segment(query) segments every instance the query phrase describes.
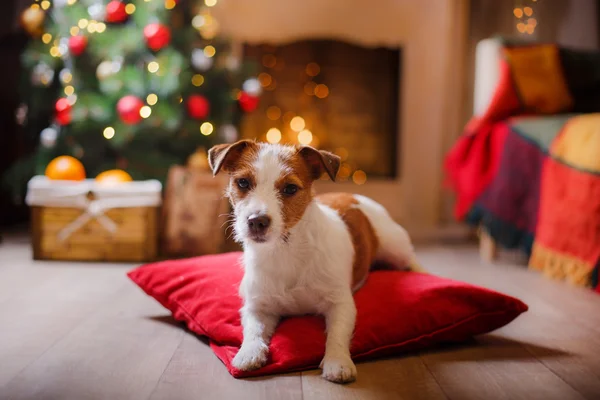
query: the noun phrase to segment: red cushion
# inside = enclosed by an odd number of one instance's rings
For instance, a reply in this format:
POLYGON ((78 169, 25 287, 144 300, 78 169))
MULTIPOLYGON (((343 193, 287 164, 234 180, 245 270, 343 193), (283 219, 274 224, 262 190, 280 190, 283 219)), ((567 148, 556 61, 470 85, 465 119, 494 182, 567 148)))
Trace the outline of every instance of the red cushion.
MULTIPOLYGON (((420 349, 444 342, 464 341, 475 335, 489 332, 506 324, 528 309, 520 300, 486 289, 430 275, 412 272, 376 271, 371 273, 366 283, 355 295, 357 310, 357 321, 351 348, 353 359, 359 361, 420 349)), ((304 370, 317 368, 323 356, 325 343, 324 322, 321 317, 309 316, 287 318, 280 323, 271 341, 269 362, 264 368, 249 372, 239 371, 230 364, 243 339, 239 311, 242 304, 237 290, 243 274, 240 262, 240 252, 170 261, 165 261, 144 265, 129 272, 128 276, 147 293, 172 312, 175 319, 185 322, 191 331, 209 338, 211 347, 235 378, 304 370)))

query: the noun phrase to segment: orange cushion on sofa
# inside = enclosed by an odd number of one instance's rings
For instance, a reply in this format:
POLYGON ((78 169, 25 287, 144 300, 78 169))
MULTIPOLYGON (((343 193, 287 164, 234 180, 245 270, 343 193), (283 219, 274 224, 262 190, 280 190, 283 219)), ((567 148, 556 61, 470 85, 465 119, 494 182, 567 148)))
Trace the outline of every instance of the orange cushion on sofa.
MULTIPOLYGON (((412 272, 376 271, 371 273, 366 283, 355 295, 357 318, 351 349, 353 359, 359 361, 421 349, 441 343, 464 341, 476 335, 491 331, 508 323, 527 310, 527 306, 519 300, 487 289, 430 275, 412 272)), ((233 376, 237 378, 311 369, 317 368, 324 354, 325 342, 325 325, 322 317, 312 316, 292 317, 282 320, 272 337, 268 364, 259 370, 244 372, 236 369, 230 364, 242 341, 242 330, 239 313, 242 303, 237 291, 243 272, 240 262, 240 252, 170 261, 165 261, 144 265, 129 272, 128 276, 142 289, 169 310, 177 320, 182 321, 195 333, 209 338, 211 348, 233 376)))

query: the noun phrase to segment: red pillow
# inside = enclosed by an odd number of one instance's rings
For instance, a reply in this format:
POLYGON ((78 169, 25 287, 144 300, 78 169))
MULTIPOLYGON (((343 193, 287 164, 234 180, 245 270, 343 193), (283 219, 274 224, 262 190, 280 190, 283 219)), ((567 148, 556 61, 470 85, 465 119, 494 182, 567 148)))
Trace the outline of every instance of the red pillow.
MULTIPOLYGON (((529 307, 517 299, 483 288, 430 275, 412 272, 376 271, 371 273, 366 283, 355 295, 357 310, 357 320, 351 348, 353 359, 357 361, 398 354, 411 350, 422 349, 439 343, 464 341, 476 335, 491 331, 509 323, 529 307)), ((144 265, 129 272, 128 276, 147 293, 172 312, 175 319, 185 322, 191 331, 209 338, 211 348, 236 378, 304 370, 317 368, 324 354, 325 338, 323 318, 314 316, 293 317, 282 320, 272 338, 268 364, 259 370, 244 372, 236 369, 230 364, 242 342, 242 328, 240 323, 239 310, 242 304, 237 292, 243 273, 240 261, 240 253, 229 253, 171 261, 165 261, 144 265)))

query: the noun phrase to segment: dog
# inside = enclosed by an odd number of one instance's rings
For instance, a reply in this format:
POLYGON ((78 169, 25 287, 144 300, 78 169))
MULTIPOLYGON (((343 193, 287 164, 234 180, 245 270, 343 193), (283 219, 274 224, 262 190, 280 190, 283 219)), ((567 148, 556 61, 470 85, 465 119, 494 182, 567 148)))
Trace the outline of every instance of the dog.
POLYGON ((328 193, 316 196, 312 184, 325 173, 334 181, 340 166, 340 159, 337 155, 310 147, 261 143, 249 140, 241 140, 235 143, 216 145, 208 151, 208 160, 214 176, 225 171, 231 176, 225 193, 233 207, 235 240, 242 244, 244 273, 239 290, 243 303, 240 313, 244 339, 232 363, 235 368, 244 371, 257 369, 267 364, 270 339, 280 319, 287 316, 315 314, 324 316, 326 324, 326 348, 320 367, 326 380, 338 383, 352 382, 356 379, 357 369, 351 358, 350 343, 355 326, 356 312, 353 295, 364 283, 374 262, 378 260, 395 269, 409 269, 415 260, 413 246, 406 230, 394 221, 381 205, 366 197, 347 193, 328 193))

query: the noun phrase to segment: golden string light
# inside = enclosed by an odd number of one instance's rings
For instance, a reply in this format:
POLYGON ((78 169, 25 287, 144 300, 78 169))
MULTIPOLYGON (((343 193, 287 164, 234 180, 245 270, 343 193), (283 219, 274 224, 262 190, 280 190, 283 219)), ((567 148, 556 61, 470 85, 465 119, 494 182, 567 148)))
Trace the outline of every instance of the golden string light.
POLYGON ((110 127, 106 127, 103 132, 103 136, 107 139, 109 139, 109 140, 113 138, 115 134, 115 132, 114 128, 109 126, 110 127))
POLYGON ((156 73, 159 69, 159 64, 155 61, 151 61, 148 65, 147 67, 148 71, 152 73, 156 73))
POLYGON ((77 26, 74 26, 70 28, 70 34, 73 36, 77 36, 79 34, 80 30, 81 29, 77 26))
POLYGON ((69 96, 70 95, 74 94, 75 90, 73 86, 69 85, 65 87, 64 90, 65 95, 69 96))
POLYGON ((317 85, 314 81, 308 81, 304 86, 304 92, 306 95, 313 96, 315 93, 315 89, 317 85))
POLYGON ((281 141, 282 135, 280 130, 276 128, 270 128, 266 134, 266 138, 268 142, 273 144, 278 143, 281 141))
POLYGON ((361 170, 357 170, 353 173, 352 178, 353 182, 358 185, 361 185, 367 182, 367 176, 365 172, 361 170))
POLYGON ((200 127, 200 131, 202 135, 206 136, 210 135, 213 131, 214 129, 213 125, 209 122, 203 122, 200 127))
POLYGON ((342 147, 335 149, 334 154, 338 155, 340 158, 342 162, 347 160, 349 153, 347 149, 343 147, 342 147))
POLYGON ((42 39, 43 43, 48 44, 52 41, 52 35, 49 33, 45 33, 44 35, 43 33, 42 39))
POLYGON ((51 47, 49 52, 52 57, 60 57, 61 55, 60 51, 57 46, 52 46, 54 47, 51 47))
POLYGON ((130 3, 126 5, 125 10, 128 15, 130 15, 134 13, 136 9, 136 6, 132 3, 130 3))
MULTIPOLYGON (((173 9, 176 5, 177 4, 175 0, 166 0, 165 3, 165 9, 169 10, 173 9)), ((147 0, 145 1, 150 1, 148 0, 147 0)))
POLYGON ((258 79, 262 87, 266 87, 270 86, 272 82, 272 78, 270 74, 262 72, 258 75, 258 79))
POLYGON ((193 85, 197 87, 201 86, 204 82, 204 78, 203 76, 199 74, 195 74, 194 76, 193 74, 192 81, 191 79, 193 85))
POLYGON ((96 32, 97 22, 93 20, 90 20, 87 26, 87 31, 90 33, 94 33, 96 32))
POLYGON ((321 99, 326 98, 329 94, 329 89, 326 85, 322 84, 317 84, 314 90, 315 96, 321 99))
POLYGON ((304 129, 298 133, 298 142, 304 145, 309 145, 313 140, 313 136, 311 131, 306 129, 304 129))
POLYGON ((312 62, 307 65, 305 70, 307 74, 308 75, 312 77, 316 76, 319 74, 320 70, 320 68, 318 64, 314 62, 312 62))
POLYGON ((212 57, 215 55, 216 51, 215 47, 211 45, 209 45, 204 48, 203 52, 206 57, 212 57))
POLYGON ((148 106, 142 106, 139 113, 141 117, 145 119, 149 117, 150 116, 152 111, 150 107, 148 106))
POLYGON ((148 104, 151 106, 156 104, 158 100, 158 96, 156 94, 152 93, 148 95, 146 99, 147 104, 148 104))
POLYGON ((298 132, 302 131, 305 127, 305 121, 302 117, 298 116, 296 116, 291 119, 290 124, 290 128, 294 131, 298 132))

